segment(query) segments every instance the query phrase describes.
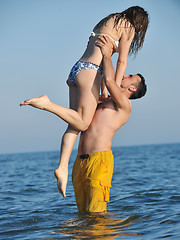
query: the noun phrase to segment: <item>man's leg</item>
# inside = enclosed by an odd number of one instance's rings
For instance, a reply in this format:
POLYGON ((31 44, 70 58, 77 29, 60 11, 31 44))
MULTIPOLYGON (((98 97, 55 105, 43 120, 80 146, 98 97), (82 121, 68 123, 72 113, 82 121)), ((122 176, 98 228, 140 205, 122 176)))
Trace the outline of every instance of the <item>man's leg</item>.
POLYGON ((89 157, 86 161, 86 168, 84 171, 84 173, 86 177, 86 196, 87 194, 86 203, 86 211, 89 212, 105 212, 107 209, 107 203, 109 200, 109 191, 111 186, 111 182, 113 171, 113 164, 114 166, 113 156, 111 151, 104 151, 102 152, 98 152, 90 154, 89 153, 89 157))
POLYGON ((81 160, 78 155, 77 157, 73 167, 72 174, 72 180, 75 194, 76 202, 78 209, 81 212, 85 212, 86 210, 86 199, 85 186, 82 178, 81 169, 82 163, 81 165, 81 160))
POLYGON ((103 187, 99 186, 99 185, 98 181, 93 187, 92 184, 88 186, 87 191, 88 191, 87 196, 88 196, 86 202, 86 212, 106 212, 107 210, 107 201, 106 203, 104 195, 104 191, 103 187))

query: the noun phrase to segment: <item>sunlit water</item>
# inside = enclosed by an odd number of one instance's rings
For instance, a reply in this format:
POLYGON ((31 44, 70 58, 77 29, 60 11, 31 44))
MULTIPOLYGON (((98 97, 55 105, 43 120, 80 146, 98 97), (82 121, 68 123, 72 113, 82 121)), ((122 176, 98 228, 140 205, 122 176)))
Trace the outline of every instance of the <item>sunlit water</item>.
POLYGON ((152 240, 165 238, 175 240, 180 238, 180 144, 170 144, 168 145, 155 145, 132 147, 118 147, 113 149, 115 160, 115 165, 109 204, 108 205, 108 214, 81 214, 77 211, 71 178, 71 172, 73 163, 77 152, 75 150, 71 157, 69 167, 69 181, 67 189, 67 196, 64 200, 58 192, 55 179, 53 173, 58 164, 59 152, 52 152, 13 154, 0 155, 0 239, 126 239, 152 240))

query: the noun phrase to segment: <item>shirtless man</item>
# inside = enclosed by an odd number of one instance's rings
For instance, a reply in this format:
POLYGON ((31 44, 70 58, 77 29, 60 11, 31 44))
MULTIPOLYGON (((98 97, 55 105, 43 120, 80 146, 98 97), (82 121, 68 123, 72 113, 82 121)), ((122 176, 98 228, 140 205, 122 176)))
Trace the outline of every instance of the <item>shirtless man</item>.
MULTIPOLYGON (((101 97, 96 111, 92 121, 89 127, 86 131, 81 133, 78 152, 78 155, 73 167, 72 178, 74 187, 77 206, 80 212, 102 212, 106 211, 107 205, 107 201, 109 201, 109 190, 111 186, 111 182, 113 171, 113 157, 111 149, 112 140, 117 130, 128 121, 131 111, 131 104, 129 99, 133 99, 140 98, 145 95, 146 89, 145 80, 141 74, 124 76, 122 81, 117 84, 115 81, 115 75, 111 59, 113 49, 111 41, 105 36, 100 36, 96 44, 100 47, 103 55, 103 71, 105 84, 110 94, 108 98, 101 97)), ((39 98, 27 100, 20 105, 30 105, 53 113, 57 115, 61 118, 61 114, 60 111, 54 111, 54 104, 50 102, 48 96, 43 96, 39 98)), ((66 184, 64 184, 58 168, 55 171, 59 192, 65 197, 66 184)))
POLYGON ((107 203, 109 200, 109 190, 111 186, 111 182, 113 171, 113 157, 111 149, 112 140, 117 130, 128 121, 131 111, 131 104, 129 99, 134 99, 142 97, 146 92, 145 80, 141 74, 125 76, 124 77, 119 87, 115 81, 115 75, 111 60, 111 49, 107 38, 101 38, 101 42, 97 43, 101 48, 103 56, 103 69, 104 79, 110 95, 108 98, 101 98, 92 121, 89 127, 86 131, 81 133, 77 157, 73 167, 72 178, 74 187, 77 206, 80 212, 102 212, 106 211, 107 203))

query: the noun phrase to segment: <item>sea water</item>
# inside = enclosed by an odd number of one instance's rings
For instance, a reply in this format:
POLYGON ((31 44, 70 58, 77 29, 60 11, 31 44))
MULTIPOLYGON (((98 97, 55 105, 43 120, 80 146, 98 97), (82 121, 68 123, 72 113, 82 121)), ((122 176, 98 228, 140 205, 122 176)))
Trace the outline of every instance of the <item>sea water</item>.
POLYGON ((110 201, 108 204, 108 212, 105 214, 97 214, 79 213, 76 206, 71 177, 71 171, 77 152, 73 151, 69 165, 69 179, 67 189, 67 196, 65 199, 59 194, 56 184, 56 180, 53 173, 58 165, 59 157, 59 151, 49 152, 11 154, 0 155, 0 239, 105 239, 128 239, 149 240, 162 239, 166 238, 175 240, 180 238, 180 144, 168 144, 164 145, 156 145, 125 147, 116 147, 112 149, 114 154, 115 162, 114 171, 110 193, 110 201))

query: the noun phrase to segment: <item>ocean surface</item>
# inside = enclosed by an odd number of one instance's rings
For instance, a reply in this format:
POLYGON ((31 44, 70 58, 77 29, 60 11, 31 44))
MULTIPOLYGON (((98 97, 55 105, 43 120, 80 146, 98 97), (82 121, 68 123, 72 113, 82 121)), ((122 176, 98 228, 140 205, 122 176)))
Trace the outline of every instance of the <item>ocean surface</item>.
POLYGON ((114 154, 115 162, 114 172, 110 194, 110 201, 108 204, 108 212, 105 214, 95 214, 79 213, 76 207, 75 199, 71 179, 71 171, 77 152, 73 152, 70 160, 69 169, 69 180, 67 188, 67 196, 65 200, 59 193, 56 184, 56 180, 53 173, 59 162, 59 151, 46 152, 11 154, 0 155, 0 239, 11 239, 15 240, 22 239, 124 239, 146 240, 165 239, 180 240, 180 144, 167 144, 165 145, 156 145, 125 147, 116 147, 112 149, 114 154))

